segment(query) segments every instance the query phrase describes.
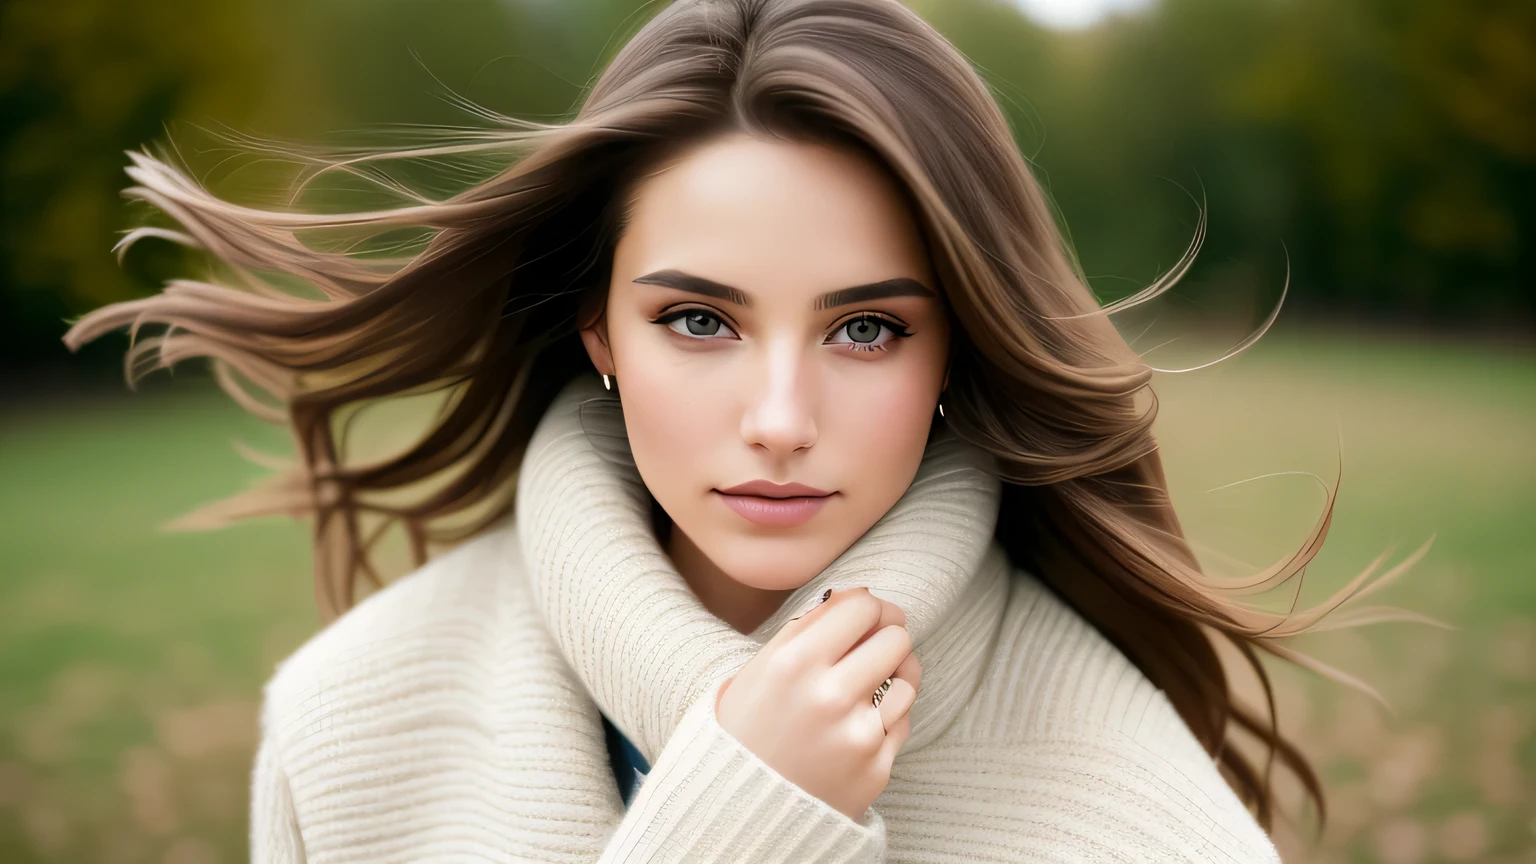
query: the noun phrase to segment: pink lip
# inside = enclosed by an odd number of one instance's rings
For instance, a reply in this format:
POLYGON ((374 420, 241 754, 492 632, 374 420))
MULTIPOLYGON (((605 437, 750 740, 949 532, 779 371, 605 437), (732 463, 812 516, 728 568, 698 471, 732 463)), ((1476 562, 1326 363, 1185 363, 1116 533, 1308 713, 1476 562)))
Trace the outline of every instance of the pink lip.
POLYGON ((778 484, 759 479, 718 491, 726 495, 739 495, 769 498, 816 497, 827 497, 833 493, 798 483, 778 484))
POLYGON ((715 490, 725 504, 742 517, 756 524, 773 527, 792 527, 809 521, 821 508, 833 493, 798 483, 778 484, 759 479, 721 490, 715 490))

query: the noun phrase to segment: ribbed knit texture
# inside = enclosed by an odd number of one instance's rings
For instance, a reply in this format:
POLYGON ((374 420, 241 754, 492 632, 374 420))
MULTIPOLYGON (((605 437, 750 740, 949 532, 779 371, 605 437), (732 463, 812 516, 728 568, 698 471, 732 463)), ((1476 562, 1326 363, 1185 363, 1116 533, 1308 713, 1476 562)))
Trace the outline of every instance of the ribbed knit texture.
POLYGON ((985 456, 942 430, 929 446, 912 487, 886 516, 752 634, 739 634, 702 607, 650 532, 647 494, 629 455, 618 398, 583 378, 568 386, 538 425, 521 470, 512 517, 364 601, 283 662, 267 688, 252 794, 252 860, 264 862, 496 861, 787 864, 791 862, 1279 861, 1272 846, 1162 694, 1097 631, 1026 572, 1012 566, 994 539, 1000 488, 985 456), (885 791, 857 821, 786 780, 716 723, 713 695, 787 620, 830 585, 864 585, 903 607, 924 674, 909 738, 885 791), (626 812, 610 770, 600 710, 633 742, 652 767, 626 812))

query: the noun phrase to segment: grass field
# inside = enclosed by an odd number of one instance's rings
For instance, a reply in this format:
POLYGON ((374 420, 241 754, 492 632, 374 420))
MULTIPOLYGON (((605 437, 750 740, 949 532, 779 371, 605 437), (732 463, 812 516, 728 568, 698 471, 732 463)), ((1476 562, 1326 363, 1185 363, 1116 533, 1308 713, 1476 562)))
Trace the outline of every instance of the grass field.
MULTIPOLYGON (((1276 330, 1249 353, 1208 370, 1160 378, 1160 435, 1176 503, 1203 560, 1212 572, 1236 573, 1271 564, 1300 543, 1323 503, 1319 485, 1296 471, 1341 480, 1331 537, 1307 575, 1300 600, 1313 603, 1389 548, 1395 563, 1435 535, 1424 561, 1376 600, 1439 616, 1456 630, 1397 624, 1305 636, 1294 645, 1373 683, 1394 711, 1307 674, 1281 668, 1284 724, 1323 768, 1331 795, 1332 823, 1320 842, 1286 840, 1290 861, 1536 862, 1536 370, 1533 350, 1320 331, 1293 337, 1276 330), (1278 475, 1212 492, 1237 480, 1278 475)), ((244 860, 246 785, 261 684, 276 663, 315 629, 306 528, 270 519, 211 533, 159 534, 154 526, 199 504, 235 492, 264 473, 234 453, 234 437, 265 450, 285 450, 286 434, 242 414, 205 380, 158 377, 138 396, 0 405, 0 861, 205 862, 244 860)))

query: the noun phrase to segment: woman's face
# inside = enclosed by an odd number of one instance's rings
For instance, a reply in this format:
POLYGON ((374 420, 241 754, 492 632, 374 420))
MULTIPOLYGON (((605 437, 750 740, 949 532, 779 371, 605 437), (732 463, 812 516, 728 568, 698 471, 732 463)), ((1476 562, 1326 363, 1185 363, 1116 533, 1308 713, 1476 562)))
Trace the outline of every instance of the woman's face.
POLYGON ((597 370, 615 376, 634 459, 644 482, 673 522, 672 545, 688 544, 739 583, 763 590, 793 590, 817 575, 889 510, 908 488, 920 463, 946 376, 948 321, 917 225, 892 179, 858 152, 816 144, 769 142, 734 133, 699 145, 637 183, 628 227, 617 245, 605 316, 582 334, 597 370), (798 489, 731 490, 754 481, 810 487, 798 489))

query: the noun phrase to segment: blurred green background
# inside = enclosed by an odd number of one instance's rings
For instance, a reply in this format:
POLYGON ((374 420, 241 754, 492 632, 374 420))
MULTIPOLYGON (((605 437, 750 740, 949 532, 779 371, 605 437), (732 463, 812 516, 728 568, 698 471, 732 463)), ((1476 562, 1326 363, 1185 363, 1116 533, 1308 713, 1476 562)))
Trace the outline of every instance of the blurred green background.
MULTIPOLYGON (((1289 292, 1277 326, 1248 353, 1199 371, 1159 376, 1160 431, 1175 499, 1202 560, 1214 573, 1245 573, 1292 552, 1321 510, 1320 477, 1340 494, 1330 539, 1301 586, 1301 602, 1315 601, 1390 548, 1389 565, 1436 537, 1425 559, 1379 599, 1441 617, 1456 629, 1393 624, 1305 636, 1295 646, 1374 684, 1394 709, 1279 664, 1283 722, 1324 771, 1333 811, 1325 833, 1281 831, 1288 862, 1536 862, 1536 374, 1536 5, 1526 0, 989 0, 912 0, 984 72, 1056 207, 1097 293, 1110 300, 1149 282, 1175 261, 1190 239, 1203 195, 1211 232, 1194 270, 1176 291, 1121 323, 1154 366, 1183 368, 1216 359, 1273 308, 1289 266, 1289 292)), ((332 145, 393 124, 468 124, 451 91, 505 113, 555 120, 577 106, 582 86, 655 8, 629 0, 347 0, 112 3, 15 0, 0 6, 0 824, 0 861, 210 862, 243 860, 247 782, 261 682, 315 627, 306 526, 272 519, 207 534, 158 534, 156 525, 260 478, 231 442, 283 453, 287 434, 241 413, 195 364, 153 376, 133 395, 121 381, 126 337, 111 336, 73 356, 60 345, 65 317, 143 294, 199 262, 154 240, 134 248, 119 267, 109 247, 146 214, 122 203, 124 150, 171 141, 214 189, 249 203, 281 201, 283 185, 211 133, 222 130, 332 145)))

